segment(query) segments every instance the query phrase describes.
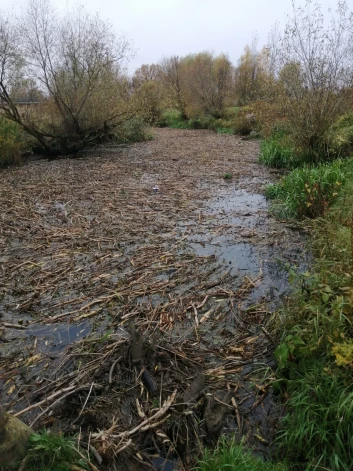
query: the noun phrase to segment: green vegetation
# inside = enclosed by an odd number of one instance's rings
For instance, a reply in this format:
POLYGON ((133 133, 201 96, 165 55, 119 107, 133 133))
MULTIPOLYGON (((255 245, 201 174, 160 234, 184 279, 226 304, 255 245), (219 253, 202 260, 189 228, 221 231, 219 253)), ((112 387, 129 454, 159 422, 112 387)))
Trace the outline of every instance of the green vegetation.
POLYGON ((267 166, 277 168, 291 168, 295 165, 295 161, 293 158, 293 146, 287 133, 283 130, 274 130, 268 138, 262 141, 260 149, 260 156, 259 158, 260 162, 267 166))
POLYGON ((76 466, 80 469, 88 470, 89 468, 87 461, 77 450, 77 444, 74 439, 44 431, 43 433, 37 434, 33 434, 30 438, 30 445, 27 457, 27 461, 25 467, 26 471, 66 471, 72 467, 76 466))
POLYGON ((160 127, 168 127, 176 129, 209 129, 221 134, 232 134, 249 135, 256 127, 254 122, 249 118, 250 114, 250 110, 246 107, 242 108, 235 107, 227 109, 221 118, 215 118, 209 115, 203 115, 189 119, 183 118, 180 112, 176 110, 168 110, 163 113, 161 119, 156 122, 156 125, 160 127))
POLYGON ((279 184, 270 186, 267 190, 268 195, 277 199, 279 214, 294 217, 308 216, 317 219, 306 220, 305 225, 311 236, 311 247, 314 258, 311 272, 298 275, 290 271, 297 288, 287 306, 276 314, 276 331, 281 333, 281 338, 275 352, 278 363, 278 385, 282 394, 288 398, 286 405, 287 415, 283 418, 277 439, 279 454, 291 461, 291 469, 346 471, 351 470, 353 459, 353 389, 352 384, 353 352, 353 331, 352 327, 353 313, 353 220, 352 216, 353 198, 353 158, 345 161, 340 160, 310 168, 306 167, 295 170, 284 178, 279 184))
POLYGON ((141 142, 152 139, 149 129, 143 119, 136 117, 122 123, 122 125, 117 128, 114 133, 113 138, 114 141, 120 143, 125 143, 127 144, 135 142, 141 142))
POLYGON ((353 459, 353 390, 347 375, 342 374, 326 362, 317 360, 310 361, 302 358, 292 372, 293 379, 286 380, 286 389, 289 399, 287 403, 288 413, 282 421, 282 430, 278 436, 280 450, 286 458, 296 464, 297 469, 303 469, 306 464, 308 469, 325 469, 345 471, 350 471, 353 459))
POLYGON ((286 465, 282 464, 277 464, 269 462, 264 462, 262 459, 254 457, 252 453, 244 449, 244 447, 240 444, 236 444, 232 441, 228 442, 222 439, 215 450, 206 450, 203 458, 198 465, 196 469, 198 471, 287 471, 288 469, 286 465))
POLYGON ((19 164, 23 153, 30 150, 30 140, 17 124, 1 116, 0 119, 0 167, 6 167, 13 164, 19 164))
POLYGON ((353 171, 353 161, 343 162, 339 159, 330 163, 322 164, 316 167, 306 167, 296 169, 286 176, 278 183, 269 185, 266 189, 265 193, 267 198, 274 200, 272 207, 272 211, 278 216, 282 218, 301 218, 306 217, 313 218, 322 216, 328 208, 337 198, 347 178, 348 171, 353 171))
POLYGON ((226 173, 223 175, 223 179, 226 180, 231 180, 233 177, 234 176, 230 173, 226 173))

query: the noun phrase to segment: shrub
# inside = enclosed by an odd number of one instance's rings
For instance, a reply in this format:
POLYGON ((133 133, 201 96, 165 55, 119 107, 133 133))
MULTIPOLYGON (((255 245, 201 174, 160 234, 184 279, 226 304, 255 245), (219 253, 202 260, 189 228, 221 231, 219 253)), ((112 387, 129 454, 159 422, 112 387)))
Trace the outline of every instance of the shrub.
POLYGON ((349 113, 341 117, 337 121, 332 127, 328 135, 328 145, 329 151, 333 156, 337 155, 341 155, 345 156, 350 154, 353 150, 353 113, 349 113))
POLYGON ((124 122, 121 126, 117 128, 113 137, 113 141, 120 143, 127 143, 140 142, 145 141, 151 139, 151 136, 148 132, 148 127, 145 122, 143 118, 133 118, 124 122))
POLYGON ((222 440, 214 451, 206 450, 203 458, 195 469, 198 471, 275 471, 286 471, 288 468, 283 464, 277 464, 269 462, 265 462, 261 459, 254 456, 250 452, 245 450, 241 444, 235 444, 234 441, 228 441, 222 440))
POLYGON ((258 101, 251 104, 251 109, 256 119, 257 129, 261 134, 265 138, 270 137, 273 133, 274 130, 281 129, 285 129, 285 124, 284 117, 279 106, 274 103, 270 103, 263 101, 258 101))
POLYGON ((160 127, 168 127, 178 129, 189 129, 189 124, 187 120, 183 119, 181 114, 179 111, 175 110, 167 110, 162 114, 162 118, 156 122, 156 125, 160 127))
POLYGON ((265 193, 267 198, 275 200, 272 209, 278 216, 288 218, 301 218, 305 217, 314 218, 323 215, 327 209, 337 198, 341 190, 342 184, 346 181, 345 168, 342 161, 338 160, 331 163, 323 164, 316 167, 305 167, 296 169, 282 179, 279 183, 270 185, 266 189, 265 193))
POLYGON ((243 107, 237 114, 234 119, 234 129, 235 133, 246 136, 250 134, 254 130, 256 130, 256 118, 251 109, 247 107, 243 107))
POLYGON ((31 140, 17 124, 2 117, 0 117, 0 167, 4 167, 15 164, 20 164, 23 153, 30 151, 31 140))

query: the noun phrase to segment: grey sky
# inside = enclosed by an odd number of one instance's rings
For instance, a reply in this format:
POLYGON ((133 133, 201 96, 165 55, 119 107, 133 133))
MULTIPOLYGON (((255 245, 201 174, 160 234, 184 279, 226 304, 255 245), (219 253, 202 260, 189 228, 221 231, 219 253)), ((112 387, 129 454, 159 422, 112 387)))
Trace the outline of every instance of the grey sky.
MULTIPOLYGON (((225 52, 235 64, 240 56, 245 45, 250 44, 254 35, 258 35, 260 45, 264 43, 271 28, 278 21, 283 23, 286 12, 291 12, 291 0, 107 0, 80 0, 76 1, 92 13, 98 12, 102 18, 108 18, 113 24, 118 32, 123 32, 132 40, 137 51, 136 57, 129 63, 129 72, 145 63, 157 62, 164 56, 177 55, 181 56, 192 53, 208 50, 218 53, 225 52)), ((64 0, 51 0, 58 10, 64 9, 72 2, 64 0)), ((1 11, 11 8, 14 0, 0 0, 1 11)), ((337 0, 319 0, 326 11, 330 6, 334 8, 337 0)), ((297 4, 303 4, 303 0, 297 0, 297 4)))

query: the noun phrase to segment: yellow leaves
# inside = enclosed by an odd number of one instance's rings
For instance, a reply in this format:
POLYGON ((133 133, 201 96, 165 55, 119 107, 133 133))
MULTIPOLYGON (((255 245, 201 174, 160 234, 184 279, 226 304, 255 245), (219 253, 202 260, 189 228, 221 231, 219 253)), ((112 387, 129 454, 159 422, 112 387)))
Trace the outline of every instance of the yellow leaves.
POLYGON ((9 396, 15 391, 16 387, 16 386, 14 383, 7 391, 7 395, 9 396))
POLYGON ((307 208, 308 207, 312 206, 312 203, 308 202, 306 204, 307 208))
POLYGON ((39 360, 41 359, 41 354, 36 354, 27 359, 27 361, 25 363, 26 367, 27 366, 31 365, 35 363, 39 360))
POLYGON ((332 352, 335 356, 335 363, 339 366, 346 366, 353 367, 353 343, 349 343, 348 342, 341 344, 335 344, 332 348, 332 352))
POLYGON ((336 185, 339 186, 343 185, 342 184, 342 182, 336 181, 336 185))

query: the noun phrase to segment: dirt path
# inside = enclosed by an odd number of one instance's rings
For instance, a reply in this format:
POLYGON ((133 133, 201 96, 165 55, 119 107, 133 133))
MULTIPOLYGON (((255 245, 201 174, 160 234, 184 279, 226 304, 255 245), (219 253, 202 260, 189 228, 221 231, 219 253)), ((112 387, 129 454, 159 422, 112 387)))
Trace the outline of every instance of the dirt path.
POLYGON ((158 467, 151 457, 157 448, 159 456, 180 457, 186 467, 195 448, 199 451, 203 440, 212 435, 208 419, 217 408, 208 404, 207 395, 189 410, 189 416, 174 404, 185 394, 197 372, 203 372, 206 391, 228 405, 227 414, 218 411, 214 416, 225 418, 220 427, 246 434, 259 450, 267 452, 271 444, 274 423, 277 416, 268 383, 271 373, 273 347, 264 328, 271 308, 287 293, 288 285, 284 265, 300 263, 301 242, 299 235, 268 217, 266 201, 260 192, 274 176, 257 162, 258 143, 207 131, 187 131, 162 129, 155 131, 155 140, 125 148, 98 149, 77 160, 39 161, 20 168, 2 171, 0 191, 0 373, 1 400, 8 408, 19 412, 26 421, 40 425, 55 425, 66 430, 83 429, 87 434, 110 428, 110 433, 96 437, 97 449, 107 458, 113 453, 136 460, 136 454, 158 467), (118 416, 119 430, 128 433, 118 439, 111 422, 118 416), (160 427, 154 414, 159 410, 163 418, 160 427), (142 430, 133 430, 144 420, 149 420, 142 430), (251 385, 255 373, 264 380, 251 385), (163 401, 172 401, 163 413, 163 401), (207 426, 198 427, 196 416, 207 426), (224 174, 232 174, 232 179, 223 180, 224 174), (131 333, 132 325, 137 332, 136 339, 131 333), (194 433, 198 442, 189 439, 194 433))

